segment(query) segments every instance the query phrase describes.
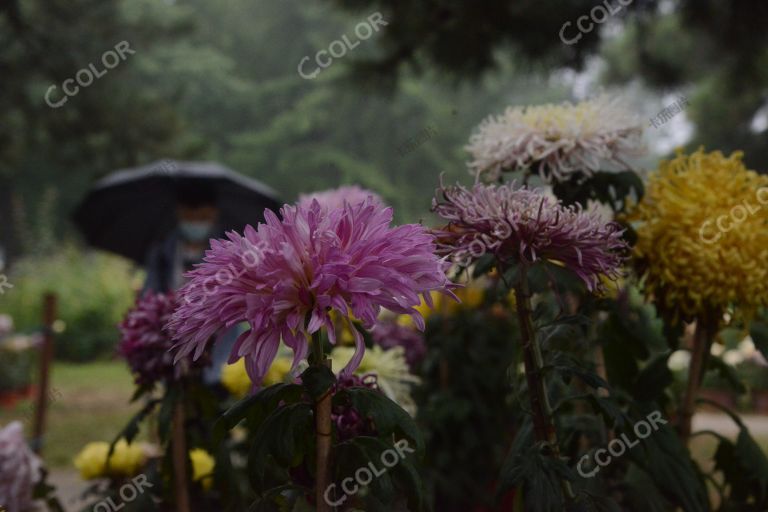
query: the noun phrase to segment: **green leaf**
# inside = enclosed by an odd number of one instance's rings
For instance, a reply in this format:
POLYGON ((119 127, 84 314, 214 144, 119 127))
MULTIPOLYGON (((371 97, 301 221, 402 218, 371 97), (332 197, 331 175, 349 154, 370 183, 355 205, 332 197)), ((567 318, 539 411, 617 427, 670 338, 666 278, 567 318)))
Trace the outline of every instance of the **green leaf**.
POLYGON ((336 382, 336 378, 330 368, 323 366, 309 366, 301 375, 301 381, 311 397, 316 401, 330 390, 336 382))
POLYGON ((294 403, 301 399, 303 392, 302 386, 296 384, 280 383, 260 390, 255 394, 247 396, 237 402, 218 419, 214 426, 214 436, 218 443, 226 437, 226 433, 253 412, 260 413, 266 415, 281 403, 294 403))
POLYGON ((477 278, 488 273, 495 267, 496 263, 496 259, 494 255, 490 253, 486 253, 478 259, 475 263, 472 274, 472 278, 477 278))
POLYGON ((720 378, 727 382, 732 388, 740 394, 746 393, 747 389, 734 368, 726 363, 721 358, 714 356, 710 356, 708 359, 708 370, 715 370, 720 378))
POLYGON ((127 443, 129 443, 138 435, 140 423, 148 416, 161 401, 160 399, 154 399, 149 401, 130 419, 128 423, 116 436, 110 446, 109 455, 111 455, 114 449, 114 446, 120 439, 125 438, 127 443))
POLYGON ((424 442, 420 431, 413 419, 396 403, 377 390, 361 387, 353 387, 342 390, 334 396, 334 405, 347 397, 355 409, 363 415, 371 419, 379 433, 383 435, 395 434, 401 437, 405 436, 416 445, 417 456, 423 454, 424 442))
POLYGON ((608 425, 614 428, 622 429, 631 424, 629 416, 622 410, 620 406, 611 396, 607 397, 602 397, 592 394, 586 396, 587 401, 591 403, 593 409, 601 414, 608 425))
POLYGON ((767 360, 768 358, 768 323, 761 320, 754 320, 750 327, 750 335, 756 347, 767 360))
POLYGON ((312 407, 306 403, 295 403, 282 406, 266 418, 254 436, 253 443, 249 454, 248 469, 253 485, 257 489, 263 487, 269 456, 273 457, 277 464, 284 468, 292 467, 298 464, 314 444, 312 407))
POLYGON ((592 371, 584 367, 573 357, 569 355, 561 353, 557 353, 549 364, 543 367, 544 371, 553 370, 559 373, 564 383, 568 384, 573 377, 577 377, 586 384, 594 389, 602 388, 609 389, 608 383, 598 375, 592 371))
POLYGON ((731 488, 730 499, 735 503, 743 504, 754 503, 768 506, 768 460, 760 447, 751 436, 746 428, 742 427, 735 443, 722 437, 714 457, 716 470, 722 471, 725 481, 731 488))
POLYGON ((674 376, 668 366, 668 360, 671 352, 655 356, 640 372, 632 388, 632 394, 636 400, 643 402, 653 402, 659 399, 663 395, 665 391, 674 381, 674 376))
POLYGON ((529 445, 519 445, 511 450, 502 468, 497 495, 513 487, 522 490, 525 496, 526 511, 535 512, 561 512, 565 510, 561 484, 562 481, 576 481, 576 474, 561 460, 557 460, 547 455, 542 454, 540 444, 529 445))
POLYGON ((709 510, 707 489, 703 480, 694 464, 686 447, 681 441, 676 432, 668 425, 659 425, 659 429, 641 441, 640 445, 629 451, 629 455, 634 463, 645 471, 665 497, 687 512, 705 512, 709 510))

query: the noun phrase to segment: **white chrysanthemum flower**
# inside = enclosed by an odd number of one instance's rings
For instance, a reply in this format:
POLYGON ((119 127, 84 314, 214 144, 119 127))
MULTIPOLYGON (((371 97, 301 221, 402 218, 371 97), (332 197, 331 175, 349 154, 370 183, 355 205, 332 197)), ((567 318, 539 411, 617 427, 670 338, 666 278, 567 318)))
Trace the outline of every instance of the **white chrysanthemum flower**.
POLYGON ((670 370, 677 372, 687 370, 690 364, 691 355, 689 351, 685 350, 679 350, 672 353, 668 359, 667 363, 670 370))
MULTIPOLYGON (((361 376, 368 374, 376 374, 378 387, 388 397, 397 403, 413 417, 416 411, 416 405, 410 393, 411 386, 420 382, 418 377, 410 373, 403 347, 396 347, 386 350, 375 344, 372 348, 367 349, 359 366, 354 373, 361 376)), ((340 369, 345 367, 352 357, 355 351, 354 347, 338 346, 332 350, 330 355, 332 360, 334 369, 340 369)))
POLYGON ((509 107, 502 115, 489 117, 482 122, 466 147, 472 157, 468 167, 475 175, 491 181, 498 179, 502 171, 532 170, 538 172, 548 182, 560 182, 579 172, 588 177, 599 170, 608 170, 607 166, 629 169, 626 159, 643 154, 642 127, 640 120, 614 98, 600 96, 594 99, 574 104, 568 103, 521 107, 509 107))
POLYGON ((723 361, 731 366, 737 366, 744 362, 744 355, 737 350, 727 350, 723 355, 723 361))
POLYGON ((0 504, 9 512, 22 512, 30 509, 32 504, 32 494, 33 488, 40 478, 41 461, 30 449, 24 439, 21 422, 14 421, 0 431, 0 504))

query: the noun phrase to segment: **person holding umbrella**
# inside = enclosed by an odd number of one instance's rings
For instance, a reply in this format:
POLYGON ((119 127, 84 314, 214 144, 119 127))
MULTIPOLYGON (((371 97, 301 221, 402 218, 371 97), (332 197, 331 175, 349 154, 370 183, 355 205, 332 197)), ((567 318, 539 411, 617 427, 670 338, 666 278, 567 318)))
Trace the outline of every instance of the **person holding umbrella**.
POLYGON ((163 240, 159 240, 150 247, 145 266, 147 274, 144 291, 167 292, 180 288, 185 282, 183 275, 202 259, 210 239, 219 237, 224 233, 218 225, 219 213, 215 189, 207 187, 201 182, 183 182, 178 185, 176 197, 177 226, 163 240))
MULTIPOLYGON (((226 230, 242 231, 247 224, 255 225, 262 220, 264 209, 278 210, 281 204, 273 190, 256 180, 244 176, 216 163, 162 160, 143 167, 116 171, 96 183, 75 211, 74 221, 90 245, 124 256, 145 267, 147 277, 142 293, 150 291, 166 293, 180 288, 185 282, 184 274, 202 259, 210 239, 222 236, 226 230)), ((217 343, 212 355, 213 364, 205 376, 206 382, 218 382, 221 370, 229 352, 228 348, 237 338, 236 326, 217 343)))

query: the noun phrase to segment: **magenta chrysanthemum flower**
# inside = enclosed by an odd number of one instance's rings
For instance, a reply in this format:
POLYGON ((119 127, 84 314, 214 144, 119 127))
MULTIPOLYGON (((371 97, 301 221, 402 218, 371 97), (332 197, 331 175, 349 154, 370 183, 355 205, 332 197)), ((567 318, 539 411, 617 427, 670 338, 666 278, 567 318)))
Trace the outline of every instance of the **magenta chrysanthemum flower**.
POLYGON ((331 343, 336 343, 330 312, 334 312, 351 327, 356 339, 357 352, 345 370, 346 375, 356 368, 363 356, 363 339, 350 320, 352 314, 367 328, 373 327, 381 308, 411 316, 422 329, 425 322, 416 309, 422 295, 429 301, 429 291, 442 290, 449 294, 445 270, 447 263, 435 255, 435 237, 421 225, 390 227, 393 211, 370 198, 354 205, 348 203, 341 209, 325 209, 315 200, 309 205, 285 206, 281 209, 282 221, 271 211, 265 211, 266 223, 254 228, 247 226, 243 236, 231 231, 227 240, 214 240, 202 263, 188 275, 192 279, 180 292, 182 305, 174 314, 169 325, 179 342, 178 358, 194 352, 196 358, 214 333, 243 321, 250 323, 250 329, 239 337, 231 353, 231 363, 244 356, 247 370, 253 382, 260 382, 275 357, 281 338, 294 352, 294 366, 307 355, 309 335, 326 326, 331 343))
POLYGON ((370 197, 376 205, 384 205, 384 202, 380 196, 374 192, 364 189, 357 185, 351 185, 308 194, 303 194, 299 196, 298 205, 306 208, 310 207, 313 200, 317 200, 321 207, 330 210, 332 209, 343 208, 345 204, 355 205, 363 202, 370 197))
POLYGON ((422 361, 426 354, 427 350, 426 344, 423 333, 406 326, 401 325, 392 320, 390 321, 379 321, 371 332, 374 343, 385 349, 393 348, 398 346, 403 347, 406 361, 408 365, 412 370, 422 361))
POLYGON ((40 479, 41 461, 30 449, 24 439, 22 425, 19 421, 14 421, 0 431, 0 504, 9 512, 23 512, 31 509, 33 493, 33 488, 40 479))
POLYGON ((622 237, 623 229, 615 222, 606 222, 597 210, 584 210, 579 206, 566 207, 555 198, 545 195, 541 190, 519 187, 514 182, 502 185, 490 185, 476 184, 472 189, 456 186, 441 189, 442 198, 433 199, 433 211, 449 222, 448 227, 437 234, 440 240, 439 253, 450 255, 457 262, 468 263, 486 253, 492 253, 502 260, 511 259, 529 264, 540 260, 558 262, 579 276, 590 290, 601 289, 600 275, 617 278, 628 247, 622 237))
POLYGON ((137 298, 134 308, 129 311, 119 326, 122 336, 117 350, 126 359, 138 385, 152 385, 158 381, 179 378, 182 367, 174 365, 174 357, 170 351, 174 343, 165 327, 177 304, 174 293, 148 293, 137 298))

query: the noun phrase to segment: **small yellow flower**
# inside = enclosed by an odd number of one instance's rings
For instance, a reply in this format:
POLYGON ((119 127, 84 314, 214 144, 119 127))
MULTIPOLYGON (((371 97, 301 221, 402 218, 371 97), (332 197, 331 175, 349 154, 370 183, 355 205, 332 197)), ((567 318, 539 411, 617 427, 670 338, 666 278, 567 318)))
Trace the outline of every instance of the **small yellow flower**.
POLYGON ((449 299, 448 302, 449 305, 448 310, 450 314, 462 308, 472 309, 481 305, 484 299, 485 294, 485 290, 474 283, 463 288, 459 288, 454 292, 461 301, 461 303, 457 303, 449 299))
POLYGON ((243 397, 251 390, 252 383, 246 371, 244 358, 242 358, 232 364, 225 364, 222 369, 221 380, 222 385, 233 395, 237 397, 243 397))
POLYGON ((109 443, 103 442, 95 442, 87 444, 76 457, 73 464, 80 472, 82 478, 87 480, 109 476, 114 477, 129 477, 137 474, 146 461, 146 457, 143 445, 139 443, 128 443, 123 438, 116 444, 107 466, 107 457, 109 450, 109 443))
POLYGON ((215 462, 212 456, 204 450, 199 448, 195 448, 188 453, 192 464, 192 479, 196 482, 200 482, 204 489, 206 490, 210 489, 213 483, 213 471, 215 466, 215 462))
POLYGON ((79 471, 82 478, 88 480, 102 477, 106 474, 105 470, 107 457, 109 450, 109 443, 103 442, 93 442, 86 445, 74 459, 74 465, 79 471))
POLYGON ((768 303, 768 205, 761 204, 768 199, 768 178, 746 168, 742 161, 742 152, 736 152, 727 158, 719 151, 706 153, 701 149, 690 155, 680 153, 669 161, 662 162, 658 171, 650 177, 645 196, 629 218, 636 223, 638 239, 635 250, 640 270, 644 272, 646 294, 654 298, 660 309, 669 313, 675 318, 690 318, 710 314, 720 318, 728 306, 733 305, 747 321, 757 308, 768 303))
POLYGON ((270 386, 275 384, 284 382, 289 373, 292 366, 292 358, 284 356, 275 359, 266 374, 263 381, 263 386, 270 386))
MULTIPOLYGON (((249 393, 252 386, 252 382, 246 371, 244 359, 242 358, 235 363, 223 366, 221 380, 223 386, 233 395, 237 397, 243 397, 249 393)), ((284 382, 292 366, 292 359, 288 356, 278 356, 271 365, 263 379, 263 386, 270 386, 279 383, 284 382)))

